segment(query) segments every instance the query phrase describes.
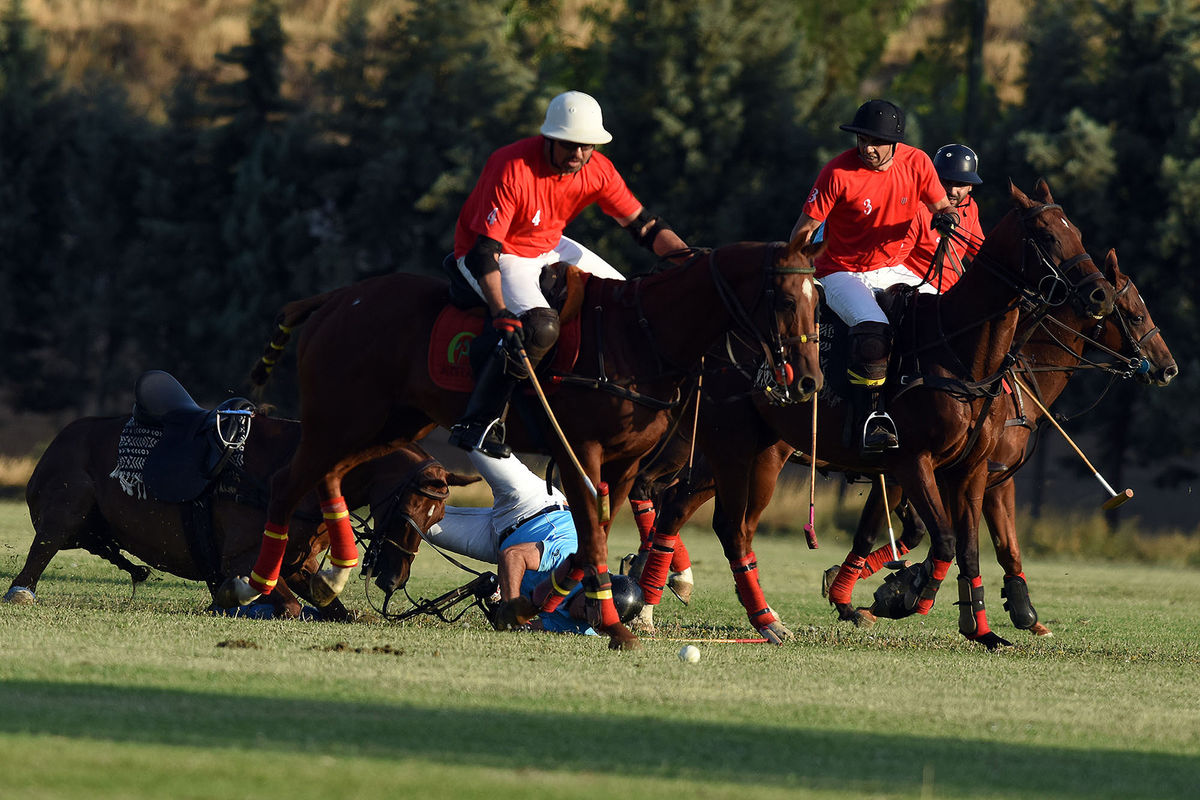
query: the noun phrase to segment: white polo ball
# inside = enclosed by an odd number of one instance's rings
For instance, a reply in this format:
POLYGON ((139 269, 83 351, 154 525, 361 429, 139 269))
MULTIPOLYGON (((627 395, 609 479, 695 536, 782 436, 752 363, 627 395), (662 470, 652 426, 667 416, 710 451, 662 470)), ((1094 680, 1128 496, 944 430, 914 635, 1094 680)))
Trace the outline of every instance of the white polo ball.
POLYGON ((696 646, 688 644, 679 650, 678 657, 683 663, 698 663, 700 659, 700 651, 696 646))

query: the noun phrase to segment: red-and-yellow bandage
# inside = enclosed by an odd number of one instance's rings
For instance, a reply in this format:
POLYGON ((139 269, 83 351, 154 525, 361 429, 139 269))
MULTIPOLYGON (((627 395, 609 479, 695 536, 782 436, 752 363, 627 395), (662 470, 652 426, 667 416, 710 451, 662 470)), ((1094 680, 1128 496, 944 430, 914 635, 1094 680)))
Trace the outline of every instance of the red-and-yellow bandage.
POLYGON ((330 564, 340 568, 352 568, 358 564, 358 554, 346 502, 341 495, 325 501, 320 505, 325 524, 330 536, 330 564))
POLYGON ((268 522, 265 526, 257 560, 249 578, 249 584, 262 594, 269 594, 277 584, 285 551, 288 543, 288 526, 275 524, 268 522))

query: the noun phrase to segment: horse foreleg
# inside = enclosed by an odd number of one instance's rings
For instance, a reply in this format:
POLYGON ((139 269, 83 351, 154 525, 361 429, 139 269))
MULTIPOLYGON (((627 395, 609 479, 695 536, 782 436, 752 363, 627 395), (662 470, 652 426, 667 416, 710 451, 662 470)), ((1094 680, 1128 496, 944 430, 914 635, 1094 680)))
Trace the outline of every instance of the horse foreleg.
POLYGON ((700 482, 682 481, 666 489, 660 499, 660 510, 656 523, 652 544, 644 563, 639 581, 643 591, 646 607, 650 608, 659 604, 667 584, 676 549, 680 543, 679 535, 682 527, 704 503, 715 494, 715 487, 706 474, 700 482))
POLYGON ((982 581, 979 564, 978 539, 978 530, 986 486, 986 470, 982 465, 967 474, 959 487, 950 484, 946 489, 951 498, 949 504, 958 529, 957 554, 960 571, 958 582, 959 630, 964 637, 983 644, 989 649, 1012 644, 990 630, 987 618, 982 581))
POLYGON ((903 604, 908 613, 927 615, 932 608, 938 591, 949 570, 955 556, 956 540, 952 523, 934 474, 931 458, 926 452, 897 472, 897 479, 906 495, 928 527, 931 538, 931 548, 926 561, 920 565, 915 578, 904 594, 903 604))
POLYGON ((851 621, 857 626, 870 626, 874 621, 873 615, 853 606, 852 599, 854 587, 858 579, 872 575, 884 562, 892 560, 889 544, 872 553, 872 547, 888 510, 888 499, 881 494, 876 481, 872 481, 872 485, 860 517, 853 540, 851 550, 841 565, 827 570, 823 577, 822 590, 836 610, 840 620, 851 621), (869 561, 877 554, 878 566, 870 566, 869 561))
POLYGON ((710 461, 717 484, 717 502, 713 520, 713 527, 721 541, 734 578, 736 592, 753 627, 771 643, 779 645, 794 636, 769 605, 759 581, 757 560, 752 548, 757 525, 774 492, 778 477, 793 449, 781 443, 774 447, 766 447, 755 454, 751 463, 743 467, 741 459, 729 458, 721 461, 719 467, 710 461))
MULTIPOLYGON (((903 494, 899 486, 893 483, 888 485, 886 498, 882 497, 877 483, 873 481, 871 491, 864 506, 859 525, 870 524, 877 533, 887 522, 884 515, 901 506, 903 494)), ((891 541, 875 549, 866 556, 859 579, 868 578, 887 564, 908 553, 911 549, 902 536, 895 544, 895 552, 893 552, 891 541)), ((909 530, 906 522, 905 531, 909 530)))
POLYGON ((320 607, 326 606, 340 594, 348 581, 351 571, 358 563, 357 548, 346 502, 342 495, 340 473, 330 473, 323 481, 320 489, 322 514, 330 539, 329 560, 330 566, 319 571, 310 578, 309 586, 314 602, 320 607))
POLYGON ((1000 595, 1004 600, 1003 608, 1008 612, 1014 627, 1021 630, 1030 630, 1034 635, 1043 636, 1053 635, 1050 630, 1038 622, 1038 615, 1031 601, 1023 569, 1015 525, 1015 487, 1012 480, 1008 480, 988 488, 984 496, 983 512, 991 534, 998 562, 1004 569, 1004 586, 1000 595))

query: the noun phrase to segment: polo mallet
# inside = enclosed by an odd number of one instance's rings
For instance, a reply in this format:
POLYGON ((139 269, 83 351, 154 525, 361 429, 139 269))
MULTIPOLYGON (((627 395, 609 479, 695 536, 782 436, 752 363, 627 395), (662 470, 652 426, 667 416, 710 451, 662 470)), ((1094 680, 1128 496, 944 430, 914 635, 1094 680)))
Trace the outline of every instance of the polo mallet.
POLYGON ((600 482, 599 489, 592 483, 581 464, 560 427, 536 376, 531 362, 523 346, 519 346, 518 353, 528 375, 529 379, 553 429, 557 435, 574 467, 583 480, 591 496, 595 502, 600 523, 607 524, 611 517, 608 485, 604 482, 600 482))
POLYGON ((1126 488, 1120 493, 1116 492, 1090 462, 1081 450, 1035 395, 1015 375, 1010 373, 1013 380, 1018 387, 1022 389, 1063 437, 1070 446, 1090 470, 1110 496, 1102 505, 1103 510, 1114 510, 1133 498, 1134 494, 1132 489, 1126 488))
POLYGON ((810 479, 810 516, 809 523, 805 526, 804 531, 809 549, 818 549, 819 545, 815 530, 815 490, 816 468, 817 420, 818 396, 815 391, 811 396, 812 410, 812 441, 810 453, 811 466, 810 479))
POLYGON ((901 559, 897 549, 887 495, 884 475, 880 472, 879 477, 879 482, 885 513, 890 544, 893 556, 893 560, 885 563, 886 568, 894 570, 902 569, 906 566, 901 559))

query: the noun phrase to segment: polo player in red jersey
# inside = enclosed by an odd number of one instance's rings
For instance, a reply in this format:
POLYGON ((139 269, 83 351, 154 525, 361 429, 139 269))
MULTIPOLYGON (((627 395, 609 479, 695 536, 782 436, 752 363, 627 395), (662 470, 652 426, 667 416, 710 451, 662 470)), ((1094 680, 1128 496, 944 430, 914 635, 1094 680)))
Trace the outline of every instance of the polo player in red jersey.
POLYGON ((514 386, 525 373, 515 352, 522 343, 534 367, 557 340, 559 329, 557 313, 549 307, 538 286, 542 266, 561 261, 571 262, 590 274, 622 280, 622 274, 584 246, 563 235, 564 227, 593 202, 629 232, 636 242, 661 257, 688 247, 662 218, 647 213, 608 158, 595 149, 613 138, 603 126, 601 107, 593 97, 569 90, 550 101, 539 136, 519 140, 492 153, 459 215, 455 236, 455 255, 459 270, 487 305, 500 340, 480 370, 464 416, 451 428, 450 443, 468 450, 477 450, 499 459, 512 452, 504 440, 502 418, 514 386))
POLYGON ((824 287, 826 304, 850 327, 850 355, 847 374, 854 391, 856 417, 863 420, 862 451, 877 452, 898 447, 898 436, 894 423, 880 405, 880 391, 885 382, 892 335, 886 316, 874 298, 874 290, 891 284, 876 271, 900 265, 903 243, 921 204, 927 206, 932 215, 932 225, 945 236, 952 232, 958 221, 929 157, 922 151, 903 143, 906 128, 903 110, 886 100, 872 100, 859 107, 852 122, 839 127, 857 135, 857 146, 832 159, 820 172, 791 234, 793 250, 810 242, 824 224, 825 251, 815 260, 816 274, 824 287))
POLYGON ((973 150, 965 145, 954 143, 939 148, 932 159, 936 172, 959 219, 956 236, 949 238, 945 262, 939 270, 932 270, 935 251, 943 237, 931 225, 932 215, 926 207, 920 206, 903 245, 903 273, 896 267, 893 281, 916 286, 919 292, 942 293, 956 283, 963 269, 976 255, 984 239, 977 204, 971 194, 974 187, 983 182, 978 173, 978 158, 973 150))

